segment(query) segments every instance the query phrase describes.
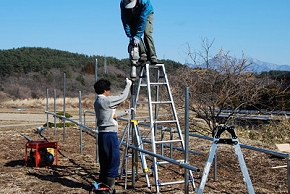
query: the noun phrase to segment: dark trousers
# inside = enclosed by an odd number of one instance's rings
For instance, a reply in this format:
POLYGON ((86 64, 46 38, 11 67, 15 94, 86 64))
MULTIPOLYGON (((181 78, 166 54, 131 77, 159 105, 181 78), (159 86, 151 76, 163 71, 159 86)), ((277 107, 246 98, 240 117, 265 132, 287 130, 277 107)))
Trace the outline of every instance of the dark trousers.
POLYGON ((119 176, 118 171, 118 170, 120 163, 120 153, 118 140, 117 133, 115 132, 100 132, 98 135, 99 158, 100 166, 100 178, 101 180, 106 178, 107 177, 117 178, 119 176))
POLYGON ((155 50, 154 41, 152 36, 153 30, 153 23, 154 17, 152 12, 149 16, 148 16, 143 38, 144 42, 141 41, 139 45, 140 52, 140 56, 144 56, 147 55, 147 59, 149 60, 153 59, 157 59, 156 51, 155 50))

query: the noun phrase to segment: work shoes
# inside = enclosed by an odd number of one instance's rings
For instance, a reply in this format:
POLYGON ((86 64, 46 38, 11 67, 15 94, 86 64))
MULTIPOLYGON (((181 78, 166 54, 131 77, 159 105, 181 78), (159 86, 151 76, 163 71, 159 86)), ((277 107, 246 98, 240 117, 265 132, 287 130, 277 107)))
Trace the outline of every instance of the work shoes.
POLYGON ((158 62, 159 61, 155 58, 154 58, 150 60, 151 64, 157 64, 158 62))
MULTIPOLYGON (((142 56, 140 57, 138 63, 139 61, 139 65, 144 65, 147 61, 147 57, 146 56, 142 56)), ((159 61, 155 58, 151 58, 150 61, 151 64, 157 64, 158 62, 159 61)))
POLYGON ((147 60, 147 56, 142 56, 139 58, 139 62, 143 62, 144 64, 147 60))
POLYGON ((142 65, 146 64, 147 60, 147 57, 145 56, 141 56, 138 61, 138 66, 142 66, 142 65))

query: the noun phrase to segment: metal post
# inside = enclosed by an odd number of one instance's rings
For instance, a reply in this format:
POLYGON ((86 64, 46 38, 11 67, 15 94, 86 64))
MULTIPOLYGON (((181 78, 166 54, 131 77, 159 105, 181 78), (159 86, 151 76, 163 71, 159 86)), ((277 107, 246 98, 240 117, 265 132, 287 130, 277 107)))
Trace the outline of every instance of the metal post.
MULTIPOLYGON (((46 111, 48 111, 48 95, 49 97, 48 93, 48 89, 46 89, 46 111)), ((49 127, 48 118, 48 114, 45 116, 47 116, 46 119, 46 126, 48 130, 49 127)))
MULTIPOLYGON (((131 90, 131 120, 134 120, 135 118, 135 114, 134 109, 136 104, 135 103, 136 94, 135 91, 135 85, 134 81, 132 81, 131 90)), ((137 161, 136 162, 136 158, 138 155, 136 150, 133 150, 132 153, 132 187, 135 188, 135 181, 136 177, 135 170, 137 171, 139 170, 134 168, 137 161)), ((133 144, 136 143, 136 136, 133 129, 132 128, 128 130, 130 131, 129 134, 131 131, 132 142, 133 144)), ((134 127, 132 124, 129 126, 134 127)), ((135 145, 136 147, 139 145, 135 145)))
MULTIPOLYGON (((160 130, 161 134, 161 141, 165 140, 164 139, 165 133, 165 129, 164 131, 163 126, 160 130)), ((164 155, 164 144, 162 144, 164 143, 160 144, 161 150, 160 154, 163 155, 164 155)), ((170 152, 170 156, 172 156, 172 152, 170 152)), ((171 143, 170 146, 172 145, 171 143)))
MULTIPOLYGON (((170 142, 170 158, 173 158, 173 146, 170 142)), ((172 128, 170 128, 170 140, 173 140, 174 133, 172 128)))
POLYGON ((107 66, 107 59, 105 54, 104 59, 104 73, 107 74, 108 73, 107 66))
MULTIPOLYGON (((185 89, 185 122, 185 148, 184 153, 185 157, 184 161, 186 165, 187 164, 189 163, 189 156, 188 152, 189 148, 189 89, 187 86, 185 89)), ((185 192, 183 193, 188 194, 189 192, 188 184, 189 176, 189 171, 186 167, 184 176, 185 182, 185 192)))
POLYGON ((97 82, 98 78, 98 59, 95 59, 95 79, 97 82))
MULTIPOLYGON (((213 159, 213 180, 216 181, 217 181, 217 161, 218 163, 217 159, 217 155, 216 153, 213 159)), ((216 138, 214 136, 216 135, 214 134, 213 133, 213 138, 216 138)))
MULTIPOLYGON (((66 96, 66 73, 64 73, 63 76, 63 115, 65 118, 66 114, 65 106, 66 100, 65 102, 66 96)), ((67 120, 63 119, 63 141, 65 141, 66 137, 66 125, 65 127, 66 123, 66 121, 67 120)))
MULTIPOLYGON (((82 100, 81 91, 79 91, 79 123, 82 124, 82 100)), ((82 136, 82 128, 80 125, 80 151, 81 155, 83 153, 83 149, 82 136)))
POLYGON ((217 155, 215 155, 214 160, 214 167, 213 176, 215 177, 213 177, 215 182, 216 180, 217 182, 217 155))
MULTIPOLYGON (((54 114, 56 114, 56 89, 54 89, 54 114)), ((56 116, 54 116, 54 135, 56 135, 56 116)))
MULTIPOLYGON (((99 156, 98 145, 98 134, 96 131, 96 163, 100 162, 99 161, 99 157, 98 154, 99 156)), ((98 77, 98 59, 95 59, 95 80, 97 83, 98 77)), ((97 132, 97 120, 95 116, 95 129, 97 132)), ((95 99, 97 99, 97 93, 95 96, 95 99)))
POLYGON ((83 116, 83 120, 84 120, 83 124, 86 125, 86 114, 84 110, 83 116))

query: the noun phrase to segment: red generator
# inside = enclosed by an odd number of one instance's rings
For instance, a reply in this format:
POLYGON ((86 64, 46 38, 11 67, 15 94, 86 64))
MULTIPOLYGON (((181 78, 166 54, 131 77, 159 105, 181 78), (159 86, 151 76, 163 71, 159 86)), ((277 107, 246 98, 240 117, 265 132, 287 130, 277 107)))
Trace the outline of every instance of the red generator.
POLYGON ((58 162, 58 146, 57 142, 49 142, 42 140, 38 141, 30 141, 26 143, 25 154, 25 166, 43 167, 47 167, 52 166, 54 162, 56 166, 58 162), (27 150, 30 148, 30 151, 27 150))

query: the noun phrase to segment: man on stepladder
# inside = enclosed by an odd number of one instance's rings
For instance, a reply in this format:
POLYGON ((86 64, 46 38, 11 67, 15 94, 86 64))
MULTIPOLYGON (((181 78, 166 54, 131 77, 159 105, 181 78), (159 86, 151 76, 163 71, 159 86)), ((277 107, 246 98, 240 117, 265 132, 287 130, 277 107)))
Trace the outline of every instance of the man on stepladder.
POLYGON ((126 35, 129 37, 129 44, 139 47, 139 63, 142 64, 146 63, 148 60, 152 64, 158 63, 155 49, 154 42, 152 35, 153 31, 153 16, 154 12, 153 7, 150 0, 121 0, 120 4, 121 14, 121 18, 126 35), (143 34, 144 36, 144 43, 142 39, 143 34))
POLYGON ((97 98, 94 103, 94 107, 97 119, 98 133, 98 141, 99 155, 100 169, 99 182, 103 183, 110 187, 110 193, 115 193, 115 178, 119 177, 118 170, 120 162, 120 156, 119 143, 117 134, 118 130, 118 125, 115 112, 116 108, 119 104, 127 99, 132 83, 133 82, 126 77, 126 84, 125 88, 122 93, 116 96, 110 96, 110 87, 111 83, 107 80, 103 79, 97 81, 94 85, 95 92, 97 93, 97 98))

